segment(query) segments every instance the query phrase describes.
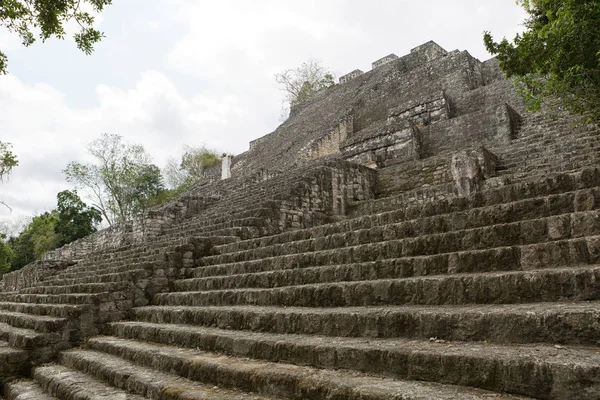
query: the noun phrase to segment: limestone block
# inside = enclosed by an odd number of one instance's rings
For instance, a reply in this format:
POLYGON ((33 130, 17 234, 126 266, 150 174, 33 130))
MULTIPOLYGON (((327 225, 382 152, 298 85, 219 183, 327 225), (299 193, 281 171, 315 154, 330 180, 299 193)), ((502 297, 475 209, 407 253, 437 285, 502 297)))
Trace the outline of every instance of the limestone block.
POLYGON ((399 59, 399 57, 398 56, 394 54, 390 54, 390 55, 384 57, 372 63, 372 69, 374 69, 399 59))
POLYGON ((480 189, 484 179, 484 175, 477 155, 468 150, 463 150, 453 155, 451 161, 451 172, 453 180, 454 188, 455 193, 460 196, 467 196, 480 189))
POLYGON ((496 140, 500 143, 507 144, 511 142, 517 135, 522 122, 522 117, 508 104, 503 104, 497 108, 496 112, 495 121, 497 128, 496 140))
POLYGON ((430 61, 441 56, 448 54, 446 50, 436 43, 432 41, 428 42, 416 47, 411 50, 411 54, 419 53, 423 55, 425 60, 430 61))
POLYGON ((339 83, 342 84, 347 82, 363 74, 364 72, 359 69, 357 69, 339 78, 339 83))
POLYGON ((223 180, 231 178, 231 156, 227 156, 222 159, 221 178, 223 180))

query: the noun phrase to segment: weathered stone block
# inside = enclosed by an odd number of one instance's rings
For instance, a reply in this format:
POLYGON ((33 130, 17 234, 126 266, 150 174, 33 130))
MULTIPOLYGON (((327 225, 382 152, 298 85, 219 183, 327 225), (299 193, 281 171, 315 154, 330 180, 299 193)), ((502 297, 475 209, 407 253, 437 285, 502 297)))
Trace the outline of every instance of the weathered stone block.
POLYGON ((453 181, 455 194, 462 196, 467 196, 481 188, 484 180, 484 176, 477 156, 472 154, 469 151, 465 150, 452 155, 451 166, 450 165, 453 181))
POLYGON ((359 69, 357 69, 353 71, 345 75, 344 75, 339 78, 339 83, 342 84, 347 82, 365 73, 359 69))
POLYGON ((221 179, 223 180, 231 178, 231 157, 229 156, 224 156, 222 160, 221 175, 221 179))
POLYGON ((497 162, 497 157, 492 153, 483 147, 467 150, 465 150, 455 153, 452 157, 450 166, 455 194, 462 196, 467 196, 481 189, 485 179, 494 175, 497 162))
POLYGON ((522 117, 508 104, 503 104, 496 109, 496 120, 497 128, 496 141, 501 144, 509 144, 517 135, 522 122, 522 117))
POLYGON ((372 63, 372 69, 375 69, 379 67, 399 59, 395 54, 391 54, 389 55, 384 57, 372 63))

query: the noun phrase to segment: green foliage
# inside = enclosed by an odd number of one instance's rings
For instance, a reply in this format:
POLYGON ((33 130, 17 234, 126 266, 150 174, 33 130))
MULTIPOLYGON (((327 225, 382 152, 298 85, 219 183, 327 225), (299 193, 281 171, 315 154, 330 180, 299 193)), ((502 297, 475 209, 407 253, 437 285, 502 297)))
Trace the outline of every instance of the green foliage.
POLYGON ((62 246, 93 233, 97 230, 96 226, 101 222, 102 218, 101 212, 96 209, 89 207, 81 200, 76 191, 68 191, 66 190, 58 193, 57 198, 58 205, 56 210, 57 220, 54 229, 55 233, 59 236, 59 246, 62 246))
MULTIPOLYGON (((79 32, 74 34, 74 39, 78 48, 86 54, 91 54, 94 45, 104 37, 103 33, 93 28, 94 16, 88 12, 82 10, 82 6, 87 3, 92 8, 93 12, 100 13, 106 6, 111 4, 113 0, 0 0, 0 26, 4 26, 10 31, 19 35, 24 46, 31 46, 37 39, 32 31, 39 31, 39 38, 44 41, 52 37, 63 39, 66 35, 64 24, 73 19, 79 26, 79 32)), ((7 70, 7 56, 0 51, 0 74, 5 74, 7 70)))
POLYGON ((173 189, 167 189, 160 192, 156 195, 149 198, 145 202, 145 207, 149 208, 165 204, 175 199, 187 191, 193 182, 190 178, 188 180, 173 189))
POLYGON ((20 269, 31 262, 35 261, 35 257, 34 253, 33 244, 28 235, 24 231, 16 237, 10 237, 7 244, 11 247, 12 255, 10 262, 11 270, 14 271, 20 269))
MULTIPOLYGON (((18 166, 18 161, 16 157, 12 151, 12 144, 0 141, 0 183, 4 178, 4 177, 8 176, 14 167, 18 166)), ((0 203, 10 209, 10 208, 4 201, 0 200, 0 203)), ((1 61, 1 52, 0 54, 0 63, 1 61)))
POLYGON ((10 173, 14 167, 18 166, 18 161, 16 157, 12 151, 12 147, 10 143, 0 141, 0 181, 6 176, 10 174, 10 173))
POLYGON ((5 241, 6 237, 5 235, 0 235, 0 277, 5 273, 9 272, 11 267, 11 261, 14 256, 14 252, 7 242, 5 241))
POLYGON ((66 176, 67 181, 73 183, 77 188, 85 190, 88 196, 93 201, 93 207, 99 210, 109 225, 127 220, 144 209, 145 201, 161 192, 164 188, 159 168, 152 164, 149 156, 141 145, 134 145, 124 142, 120 135, 103 134, 100 139, 93 141, 88 147, 88 152, 97 159, 95 164, 83 164, 76 161, 70 162, 63 172, 66 176))
POLYGON ((198 148, 190 148, 183 154, 180 168, 188 172, 189 176, 197 180, 203 178, 206 170, 221 163, 221 158, 218 152, 204 147, 198 148))
POLYGON ((190 185, 195 182, 204 178, 206 170, 221 163, 222 157, 220 152, 203 146, 195 147, 184 145, 183 153, 179 162, 175 158, 170 158, 163 172, 168 185, 173 188, 185 187, 190 185))
POLYGON ((38 216, 35 216, 19 235, 18 237, 9 239, 8 243, 12 250, 13 254, 11 261, 12 270, 17 270, 39 258, 45 253, 60 247, 60 237, 55 231, 55 227, 58 220, 55 210, 51 212, 46 212, 38 216))
POLYGON ((310 98, 316 93, 324 89, 331 87, 335 85, 335 79, 333 73, 324 67, 317 60, 310 60, 303 63, 298 67, 294 69, 289 69, 275 75, 276 82, 280 85, 282 90, 286 93, 286 102, 291 106, 296 105, 310 98))
POLYGON ((99 211, 89 207, 83 203, 75 191, 63 191, 57 194, 58 204, 57 209, 35 216, 16 237, 11 237, 6 244, 7 250, 2 247, 3 241, 0 242, 0 271, 9 269, 16 270, 38 259, 45 253, 95 232, 95 225, 101 221, 101 215, 99 211))
POLYGON ((552 105, 563 105, 573 112, 584 115, 589 122, 600 123, 600 2, 596 0, 520 0, 516 2, 525 8, 530 17, 525 22, 526 31, 511 42, 505 39, 498 43, 494 41, 489 31, 484 34, 484 42, 488 51, 497 57, 501 68, 509 77, 513 77, 519 91, 526 99, 529 109, 538 109, 545 103, 552 105))

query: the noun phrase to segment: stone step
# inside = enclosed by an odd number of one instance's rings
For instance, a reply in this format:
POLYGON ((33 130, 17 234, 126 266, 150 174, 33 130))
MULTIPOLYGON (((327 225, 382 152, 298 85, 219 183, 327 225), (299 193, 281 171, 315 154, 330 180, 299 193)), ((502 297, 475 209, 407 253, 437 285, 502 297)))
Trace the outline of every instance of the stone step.
POLYGON ((90 376, 61 365, 48 365, 35 368, 33 376, 39 388, 32 389, 38 391, 41 389, 42 393, 49 393, 50 398, 66 399, 103 399, 126 400, 141 400, 145 397, 129 393, 126 391, 118 389, 90 376))
POLYGON ((203 227, 195 228, 183 228, 183 227, 176 231, 164 234, 163 238, 166 240, 171 240, 174 238, 186 239, 191 236, 206 237, 215 237, 228 236, 235 237, 239 240, 253 238, 268 234, 274 234, 269 230, 265 229, 265 227, 249 226, 231 226, 233 227, 219 228, 215 227, 211 229, 201 228, 203 227))
POLYGON ((466 223, 449 226, 438 220, 428 226, 424 223, 420 228, 417 224, 393 224, 350 232, 330 235, 326 237, 303 240, 205 257, 198 261, 201 266, 206 266, 251 261, 283 256, 290 257, 295 254, 307 255, 312 252, 317 258, 322 254, 333 251, 340 252, 346 251, 351 253, 368 251, 367 247, 393 247, 400 250, 403 256, 415 256, 483 249, 493 247, 504 247, 540 243, 559 239, 576 238, 600 233, 600 211, 587 211, 521 221, 460 230, 466 223))
POLYGON ((0 323, 0 340, 6 341, 13 348, 26 350, 30 353, 29 360, 32 364, 37 364, 51 361, 58 351, 63 350, 70 347, 69 339, 68 335, 64 336, 63 332, 41 333, 29 329, 17 328, 4 323, 0 323))
POLYGON ((5 341, 12 347, 22 349, 34 349, 51 345, 60 341, 61 337, 60 333, 47 333, 43 334, 30 329, 27 329, 14 327, 5 323, 0 323, 0 340, 5 341))
POLYGON ((95 253, 90 256, 85 258, 74 265, 70 266, 62 271, 76 270, 87 266, 100 265, 104 265, 117 262, 126 261, 133 263, 132 260, 139 259, 138 263, 148 262, 163 261, 165 257, 165 252, 171 251, 175 249, 179 246, 187 244, 189 239, 176 239, 158 237, 156 241, 131 244, 117 248, 95 253))
POLYGON ((215 254, 225 254, 277 245, 297 241, 328 237, 339 234, 360 231, 389 228, 406 236, 414 236, 481 227, 530 219, 546 217, 578 211, 589 210, 600 207, 600 189, 595 188, 529 199, 477 208, 473 208, 435 215, 410 218, 401 210, 365 216, 309 229, 287 232, 277 235, 242 241, 228 245, 214 246, 215 254))
POLYGON ((134 282, 124 281, 120 282, 92 283, 69 285, 69 284, 58 286, 60 285, 48 285, 44 282, 41 282, 41 286, 36 286, 23 289, 19 292, 22 294, 45 294, 49 295, 70 294, 93 294, 109 292, 127 291, 135 287, 134 282))
POLYGON ((24 350, 11 347, 7 342, 0 340, 0 389, 3 383, 7 382, 17 377, 26 373, 28 366, 29 357, 27 352, 24 350))
POLYGON ((582 129, 569 133, 569 135, 559 134, 555 136, 551 136, 542 134, 535 134, 514 139, 508 145, 503 148, 504 152, 508 155, 521 155, 531 153, 545 152, 552 153, 560 153, 561 148, 567 151, 574 149, 584 149, 590 146, 598 143, 598 129, 591 130, 585 129, 582 129), (544 146, 535 146, 540 144, 544 146))
MULTIPOLYGON (((600 186, 600 170, 593 168, 586 168, 575 172, 546 175, 534 181, 517 182, 517 183, 475 193, 467 197, 454 197, 443 200, 431 201, 424 205, 411 206, 406 212, 415 216, 424 215, 431 215, 472 208, 486 206, 537 197, 600 186)), ((353 205, 350 211, 352 216, 374 214, 399 209, 405 207, 403 195, 383 197, 375 200, 358 202, 353 205)))
POLYGON ((143 269, 133 269, 135 270, 115 273, 97 273, 90 275, 85 275, 81 277, 68 279, 61 276, 55 276, 42 280, 41 282, 45 286, 63 286, 68 285, 70 286, 84 284, 90 284, 131 282, 140 281, 151 277, 151 273, 147 270, 143 269))
POLYGON ((501 156, 501 166, 516 166, 521 162, 529 163, 540 158, 567 159, 570 156, 596 156, 600 148, 600 142, 596 136, 591 140, 586 140, 590 138, 581 138, 581 142, 576 142, 576 144, 566 146, 562 143, 556 144, 552 146, 541 149, 533 149, 529 146, 522 149, 512 149, 501 156))
POLYGON ((76 318, 83 314, 91 313, 92 307, 88 305, 50 304, 41 304, 18 302, 0 302, 0 310, 4 310, 12 312, 34 315, 70 319, 76 318))
POLYGON ((159 255, 147 254, 130 256, 130 257, 117 260, 109 260, 104 262, 86 263, 81 263, 73 267, 68 268, 60 272, 60 276, 65 278, 76 277, 76 274, 82 272, 96 272, 100 271, 105 272, 110 268, 122 267, 118 272, 129 271, 139 269, 154 269, 158 266, 163 265, 167 260, 167 255, 163 253, 159 255), (68 275, 74 273, 75 276, 68 275))
POLYGON ((305 258, 303 263, 297 263, 290 257, 286 258, 288 265, 281 264, 267 271, 252 271, 256 268, 272 268, 269 262, 236 263, 232 265, 200 268, 188 272, 201 277, 176 280, 172 282, 173 292, 222 290, 252 288, 271 288, 300 285, 382 279, 393 279, 423 276, 472 272, 481 273, 485 272, 539 269, 561 265, 555 262, 561 260, 564 265, 575 265, 598 262, 595 253, 596 246, 592 243, 588 244, 586 239, 581 240, 549 242, 535 245, 499 247, 484 250, 462 251, 433 255, 406 257, 364 262, 350 262, 343 264, 333 264, 323 263, 319 266, 314 266, 305 258), (547 261, 549 253, 555 255, 556 259, 547 261), (247 269, 247 273, 242 272, 247 269))
POLYGON ((45 333, 54 332, 63 329, 67 324, 68 320, 64 318, 59 318, 55 317, 34 315, 18 312, 14 312, 0 309, 0 323, 6 323, 16 327, 34 330, 38 332, 45 333))
POLYGON ((6 396, 6 400, 58 400, 58 399, 49 395, 44 392, 36 381, 22 379, 20 380, 8 383, 5 388, 6 396))
MULTIPOLYGON (((296 277, 316 272, 324 276, 337 269, 330 268, 320 273, 317 267, 342 266, 338 271, 341 277, 347 276, 358 276, 369 273, 369 262, 375 261, 384 262, 391 268, 380 272, 381 274, 402 272, 402 276, 409 276, 418 270, 417 275, 464 272, 545 268, 551 266, 595 263, 599 261, 600 251, 600 236, 594 236, 521 245, 490 247, 482 250, 484 237, 472 236, 462 238, 456 234, 453 241, 443 241, 440 237, 430 241, 419 239, 382 242, 309 253, 301 253, 246 261, 198 267, 185 272, 187 276, 198 278, 218 277, 274 271, 314 268, 304 272, 296 272, 296 277), (366 270, 362 267, 353 275, 350 267, 342 267, 354 264, 365 264, 366 270), (472 243, 463 247, 463 243, 472 243)), ((280 273, 271 277, 275 279, 286 274, 280 273)), ((291 278, 295 273, 287 273, 291 278)))
POLYGON ((113 302, 128 299, 125 294, 120 292, 116 293, 104 292, 91 294, 87 293, 73 293, 52 295, 48 294, 2 293, 0 293, 0 302, 34 303, 35 304, 69 304, 74 305, 97 304, 109 302, 113 302))
POLYGON ((354 338, 329 337, 309 335, 279 335, 273 334, 223 331, 219 337, 208 338, 189 349, 178 349, 170 346, 143 343, 134 340, 111 337, 92 338, 88 344, 91 348, 134 360, 152 360, 152 353, 155 357, 176 358, 170 364, 185 364, 202 356, 204 351, 214 351, 231 356, 331 369, 355 370, 370 374, 390 376, 395 378, 454 384, 541 398, 559 398, 596 399, 600 385, 600 353, 597 347, 565 346, 549 344, 511 345, 433 340, 354 338), (172 353, 180 353, 179 357, 172 353))
MULTIPOLYGON (((203 219, 195 220, 197 219, 192 219, 181 224, 175 225, 172 229, 168 229, 163 233, 166 235, 183 230, 184 229, 192 234, 203 232, 214 232, 230 228, 245 227, 251 227, 259 229, 265 225, 265 218, 273 217, 273 215, 267 215, 263 216, 254 216, 238 218, 235 217, 231 218, 223 218, 221 222, 214 222, 212 223, 203 219)), ((274 214, 271 210, 269 214, 274 214)))
POLYGON ((80 270, 74 269, 60 273, 42 282, 48 282, 52 283, 57 282, 62 282, 71 280, 76 281, 87 278, 95 277, 99 277, 106 275, 118 275, 131 273, 134 271, 138 271, 143 270, 150 274, 157 269, 157 264, 137 264, 134 263, 130 264, 119 264, 115 266, 104 266, 103 268, 97 267, 82 267, 80 270))
POLYGON ((454 341, 483 341, 503 343, 525 343, 544 342, 551 343, 600 346, 600 302, 587 302, 474 305, 418 306, 384 306, 328 308, 234 306, 215 307, 149 306, 132 310, 135 321, 112 323, 111 334, 126 338, 187 346, 207 340, 219 339, 222 328, 234 335, 240 330, 284 334, 308 334, 345 337, 436 338, 454 341))
MULTIPOLYGON (((109 337, 92 338, 88 344, 93 349, 119 356, 141 365, 173 372, 194 380, 202 380, 208 383, 256 391, 279 398, 300 399, 355 399, 368 400, 398 398, 399 394, 404 399, 479 399, 501 395, 472 388, 424 382, 402 380, 366 375, 355 371, 335 370, 322 370, 308 366, 313 362, 306 360, 298 365, 278 363, 218 355, 191 349, 183 349, 170 346, 158 345, 109 337)), ((385 375, 401 375, 389 370, 385 375)), ((351 369, 357 369, 355 364, 351 369)))
POLYGON ((497 171, 496 176, 511 175, 517 173, 524 173, 534 172, 538 170, 543 171, 551 169, 555 171, 567 171, 596 165, 600 157, 595 151, 594 153, 573 155, 563 155, 551 157, 545 155, 541 155, 537 157, 532 157, 514 161, 515 166, 507 165, 507 169, 497 171))
POLYGON ((548 124, 547 120, 538 120, 524 126, 518 137, 512 140, 510 145, 518 145, 522 144, 527 146, 548 140, 559 140, 568 141, 569 138, 576 137, 580 135, 587 135, 591 132, 597 131, 599 129, 595 126, 583 126, 572 125, 570 120, 569 122, 567 118, 563 118, 560 122, 548 124), (565 134, 565 130, 569 131, 568 135, 565 134))
POLYGON ((185 219, 169 228, 162 231, 166 236, 172 231, 189 228, 198 225, 211 226, 229 222, 233 219, 243 220, 249 218, 258 218, 273 217, 273 209, 279 205, 275 202, 271 201, 267 201, 265 205, 262 204, 249 209, 239 210, 232 208, 230 209, 230 213, 224 214, 220 213, 214 214, 207 214, 205 213, 185 219), (264 206, 266 205, 270 205, 270 207, 264 206))
POLYGON ((322 307, 340 307, 349 306, 423 304, 433 305, 452 304, 498 304, 544 302, 571 300, 600 300, 600 291, 597 284, 600 279, 600 266, 592 265, 583 267, 551 268, 544 270, 518 271, 430 276, 400 279, 392 279, 331 283, 325 283, 265 289, 238 289, 209 291, 164 293, 154 296, 155 305, 192 306, 231 305, 242 305, 322 307))
MULTIPOLYGON (((268 398, 257 394, 244 393, 240 391, 217 387, 215 383, 204 384, 172 374, 170 368, 165 368, 167 372, 161 371, 161 367, 156 368, 141 366, 116 356, 96 351, 82 350, 62 352, 60 359, 63 368, 69 368, 67 377, 71 376, 73 370, 77 371, 77 378, 82 379, 83 385, 74 378, 69 386, 74 389, 85 390, 87 385, 84 379, 93 380, 103 387, 110 388, 116 392, 127 391, 129 397, 112 397, 118 399, 123 398, 140 399, 144 398, 181 400, 204 399, 227 400, 231 399, 240 400, 260 400, 268 398)), ((90 394, 98 393, 98 389, 91 387, 90 394)), ((38 368, 33 376, 38 377, 38 368)), ((46 377, 52 377, 49 372, 46 377)))

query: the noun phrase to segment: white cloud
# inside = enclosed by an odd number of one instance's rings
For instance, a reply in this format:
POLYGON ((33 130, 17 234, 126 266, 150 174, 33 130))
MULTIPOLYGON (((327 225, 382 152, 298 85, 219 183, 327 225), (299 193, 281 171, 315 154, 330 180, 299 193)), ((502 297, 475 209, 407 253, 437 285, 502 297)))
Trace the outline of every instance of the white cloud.
POLYGON ((96 90, 97 106, 85 109, 71 107, 66 104, 64 95, 47 84, 25 85, 14 76, 0 76, 0 126, 4 127, 0 140, 12 143, 21 164, 14 170, 10 179, 1 186, 0 198, 15 208, 13 214, 9 215, 7 210, 0 210, 0 215, 5 218, 47 210, 54 207, 56 193, 69 187, 60 172, 70 160, 86 161, 86 145, 104 132, 122 134, 128 142, 142 143, 158 165, 162 165, 168 157, 178 155, 183 143, 194 145, 205 143, 210 146, 230 152, 240 152, 246 149, 248 138, 244 138, 244 132, 240 130, 233 147, 221 139, 232 127, 241 126, 245 113, 239 108, 236 96, 208 97, 198 94, 190 99, 183 98, 168 78, 157 71, 147 71, 142 73, 135 87, 127 90, 100 84, 96 90))
POLYGON ((19 48, 20 44, 18 36, 11 33, 4 27, 0 25, 0 51, 7 52, 19 48))

